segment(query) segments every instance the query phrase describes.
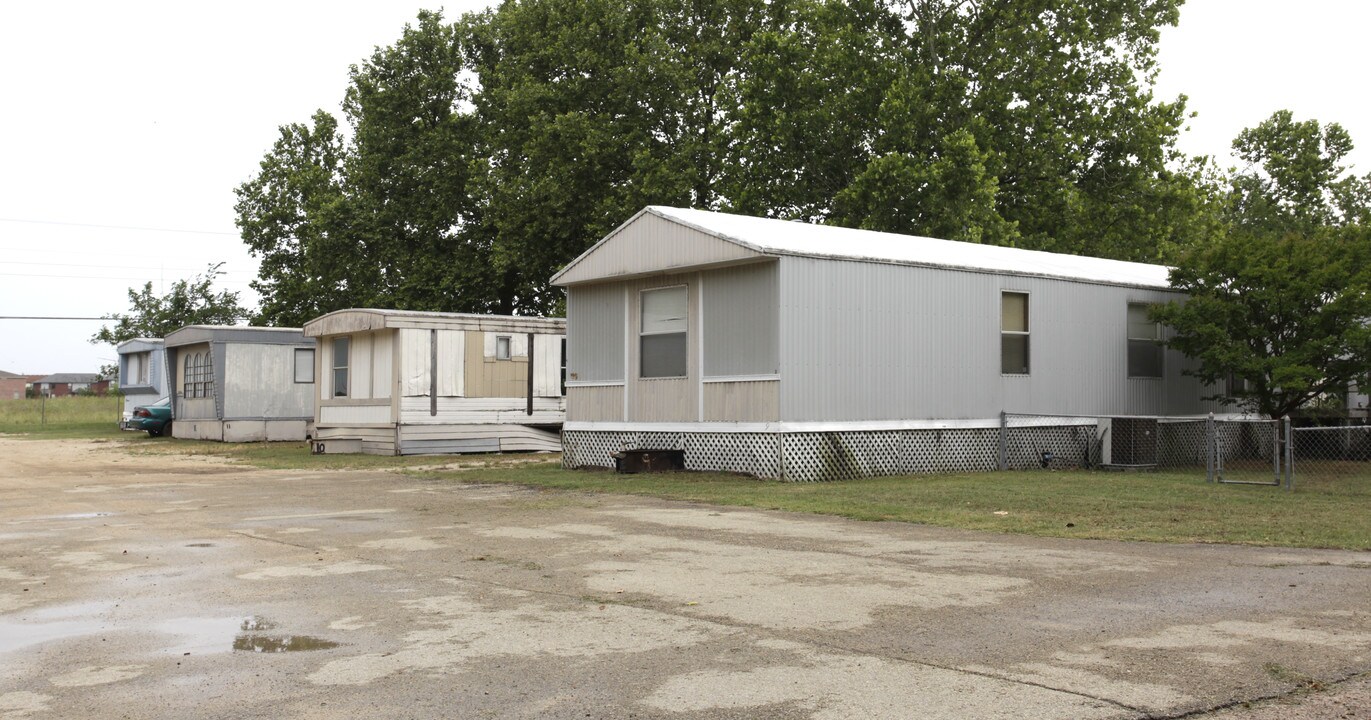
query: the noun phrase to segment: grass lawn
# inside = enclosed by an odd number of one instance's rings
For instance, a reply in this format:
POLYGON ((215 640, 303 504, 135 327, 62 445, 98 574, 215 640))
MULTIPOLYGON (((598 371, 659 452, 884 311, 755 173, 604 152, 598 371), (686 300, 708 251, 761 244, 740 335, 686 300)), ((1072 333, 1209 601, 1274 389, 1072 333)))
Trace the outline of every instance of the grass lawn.
MULTIPOLYGON (((830 483, 782 483, 716 473, 620 475, 607 471, 567 471, 554 455, 379 456, 359 455, 311 455, 307 443, 219 443, 150 438, 140 433, 121 433, 102 424, 98 437, 122 437, 121 450, 139 454, 183 454, 222 457, 263 469, 396 469, 440 482, 516 484, 563 491, 636 495, 714 504, 843 516, 863 520, 902 521, 957 528, 1056 537, 1167 542, 1202 542, 1370 550, 1371 541, 1371 475, 1344 477, 1299 476, 1294 493, 1273 487, 1207 484, 1202 472, 1113 473, 1076 471, 1034 471, 878 478, 830 483)), ((93 437, 74 426, 35 437, 93 437)), ((1265 473, 1252 472, 1252 479, 1266 479, 1265 473)))
POLYGON ((892 520, 958 528, 1057 537, 1168 542, 1201 542, 1371 550, 1371 479, 1307 480, 1292 493, 1273 487, 1207 484, 1199 474, 1036 471, 893 477, 811 484, 769 482, 729 475, 702 473, 619 475, 606 471, 568 471, 552 464, 431 474, 458 482, 503 482, 574 491, 639 495, 716 504, 833 515, 865 520, 892 520))
POLYGON ((123 410, 123 397, 111 395, 106 397, 84 396, 67 396, 54 398, 12 399, 0 400, 0 433, 47 438, 113 437, 121 435, 118 426, 123 410))

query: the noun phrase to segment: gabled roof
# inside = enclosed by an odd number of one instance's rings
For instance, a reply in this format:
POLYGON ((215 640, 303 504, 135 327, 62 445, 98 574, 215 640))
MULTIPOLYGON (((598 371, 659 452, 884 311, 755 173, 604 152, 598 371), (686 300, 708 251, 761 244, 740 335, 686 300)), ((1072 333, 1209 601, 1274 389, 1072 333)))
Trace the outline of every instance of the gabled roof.
POLYGON ((164 348, 164 340, 161 338, 140 338, 132 338, 120 343, 116 346, 116 350, 121 354, 125 354, 137 352, 142 352, 164 348))
POLYGON ((35 382, 53 384, 68 384, 95 383, 100 380, 100 375, 92 373, 57 373, 43 377, 35 382))
POLYGON ((308 338, 374 330, 385 328, 411 328, 554 334, 565 334, 567 320, 560 318, 546 318, 530 316, 511 316, 363 308, 338 310, 313 319, 305 324, 304 333, 308 338))
POLYGON ((21 378, 25 376, 18 374, 0 370, 0 379, 12 379, 21 378))
MULTIPOLYGON (((1164 266, 880 232, 691 209, 649 206, 597 243, 552 278, 553 284, 572 284, 601 278, 576 272, 577 267, 647 215, 656 217, 733 245, 747 255, 758 257, 795 256, 877 263, 932 267, 1010 275, 1046 277, 1115 285, 1168 289, 1169 268, 1164 266)), ((656 269, 664 271, 679 269, 680 265, 656 269)))

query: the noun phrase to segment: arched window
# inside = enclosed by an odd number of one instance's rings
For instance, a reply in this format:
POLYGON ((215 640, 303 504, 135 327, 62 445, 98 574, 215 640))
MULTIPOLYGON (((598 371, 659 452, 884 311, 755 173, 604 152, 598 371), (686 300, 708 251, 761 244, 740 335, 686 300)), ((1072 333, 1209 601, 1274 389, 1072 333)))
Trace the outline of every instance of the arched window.
POLYGON ((204 397, 203 374, 203 355, 200 353, 196 353, 194 362, 195 374, 195 397, 198 398, 204 397))
POLYGON ((207 351, 204 355, 203 367, 202 369, 203 397, 212 397, 214 392, 213 362, 211 353, 207 351))
POLYGON ((195 380, 193 372, 193 355, 187 354, 184 360, 183 383, 183 397, 188 398, 194 397, 193 392, 194 386, 193 384, 195 380))

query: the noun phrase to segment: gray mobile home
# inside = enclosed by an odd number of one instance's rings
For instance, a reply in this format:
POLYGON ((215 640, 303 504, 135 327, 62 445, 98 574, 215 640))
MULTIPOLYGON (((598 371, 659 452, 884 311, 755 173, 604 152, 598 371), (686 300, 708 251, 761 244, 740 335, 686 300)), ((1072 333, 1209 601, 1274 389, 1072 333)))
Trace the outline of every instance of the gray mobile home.
POLYGON ((170 387, 174 390, 172 437, 233 442, 270 441, 301 441, 307 437, 315 396, 315 343, 298 329, 234 326, 207 326, 193 325, 176 330, 165 338, 170 387))
POLYGON ((1216 410, 1196 379, 1182 374, 1188 359, 1159 345, 1164 329, 1146 320, 1147 306, 1184 297, 1169 288, 1166 267, 676 208, 647 207, 580 256, 552 279, 567 290, 569 347, 564 462, 568 467, 612 465, 611 452, 632 447, 684 449, 687 468, 723 470, 797 480, 942 469, 994 469, 1001 412, 1109 416, 1192 415, 1216 410))
POLYGON ((119 344, 117 350, 119 357, 119 386, 124 395, 124 405, 123 420, 128 421, 135 407, 154 403, 168 395, 166 354, 163 340, 159 338, 134 338, 119 344))
POLYGON ((315 413, 315 451, 393 455, 480 452, 560 450, 559 431, 565 417, 564 378, 565 319, 368 309, 350 309, 330 313, 305 323, 304 333, 319 342, 318 383, 315 413))

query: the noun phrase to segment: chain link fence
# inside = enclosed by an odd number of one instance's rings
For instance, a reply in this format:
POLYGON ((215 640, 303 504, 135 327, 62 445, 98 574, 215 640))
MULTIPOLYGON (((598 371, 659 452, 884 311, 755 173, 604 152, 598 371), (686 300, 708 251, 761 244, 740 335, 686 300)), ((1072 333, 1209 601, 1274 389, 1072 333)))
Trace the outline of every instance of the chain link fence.
POLYGON ((1292 430, 1292 446, 1291 450, 1293 471, 1302 481, 1335 480, 1347 480, 1371 482, 1371 426, 1350 423, 1342 426, 1326 427, 1297 427, 1292 430))
POLYGON ((1002 414, 1000 434, 1000 468, 1005 470, 1078 468, 1126 471, 1155 470, 1192 471, 1209 481, 1236 484, 1289 485, 1288 426, 1281 421, 1241 418, 1142 416, 1091 416, 1016 414, 1002 414))

